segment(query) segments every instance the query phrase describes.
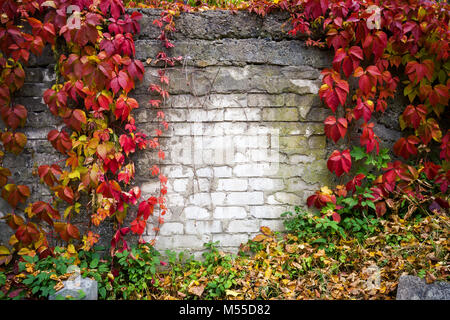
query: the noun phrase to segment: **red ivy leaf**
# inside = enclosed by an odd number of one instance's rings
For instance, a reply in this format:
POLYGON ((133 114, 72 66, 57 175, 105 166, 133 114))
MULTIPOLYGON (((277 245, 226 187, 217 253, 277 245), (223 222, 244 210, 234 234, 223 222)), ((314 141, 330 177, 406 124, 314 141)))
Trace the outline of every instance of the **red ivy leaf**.
POLYGON ((142 235, 145 230, 146 224, 146 223, 144 220, 140 219, 137 218, 131 222, 131 230, 136 234, 142 235))
POLYGON ((399 156, 401 156, 406 159, 407 159, 412 155, 416 155, 417 153, 417 149, 415 145, 419 144, 420 141, 418 137, 412 135, 407 138, 401 137, 394 145, 394 153, 399 156))
POLYGON ((341 138, 345 136, 347 130, 348 124, 347 120, 345 118, 341 118, 337 119, 333 116, 328 116, 330 117, 327 117, 324 123, 325 123, 325 132, 328 138, 332 139, 335 143, 341 138))
POLYGON ((119 142, 126 154, 128 156, 130 152, 133 153, 134 153, 136 148, 136 144, 133 138, 125 134, 122 134, 119 139, 119 142))
POLYGON ((20 126, 24 127, 26 120, 27 116, 27 112, 26 108, 22 105, 16 105, 10 108, 8 107, 2 107, 0 111, 3 120, 8 126, 14 130, 15 130, 20 126))
POLYGON ((334 151, 331 155, 327 162, 327 166, 330 171, 333 172, 339 177, 345 172, 347 173, 350 171, 351 165, 351 158, 350 153, 348 149, 347 149, 342 152, 342 153, 337 150, 334 151))
POLYGON ((60 152, 64 154, 66 154, 72 147, 72 142, 69 136, 65 131, 51 130, 48 134, 48 139, 51 143, 54 148, 60 152))
POLYGON ((367 102, 363 102, 358 97, 356 106, 353 110, 356 119, 363 117, 365 122, 367 122, 370 120, 372 113, 374 110, 374 105, 372 101, 370 100, 365 101, 367 102))
POLYGON ((409 105, 406 107, 402 115, 403 120, 411 127, 415 129, 417 129, 422 122, 425 121, 426 116, 428 111, 426 106, 421 104, 417 106, 409 105))
POLYGON ((16 208, 19 202, 24 203, 26 202, 26 200, 30 195, 30 190, 28 186, 22 185, 8 184, 3 187, 1 195, 13 208, 16 208))

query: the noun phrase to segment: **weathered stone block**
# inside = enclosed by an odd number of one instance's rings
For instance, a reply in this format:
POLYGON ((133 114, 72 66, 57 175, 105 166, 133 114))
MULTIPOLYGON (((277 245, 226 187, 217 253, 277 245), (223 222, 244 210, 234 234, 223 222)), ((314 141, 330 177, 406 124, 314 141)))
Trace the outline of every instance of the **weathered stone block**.
POLYGON ((220 233, 224 230, 222 230, 222 225, 220 221, 187 221, 185 226, 186 234, 193 234, 214 233, 220 233))
POLYGON ((265 191, 276 191, 281 190, 284 188, 284 184, 282 179, 262 178, 250 178, 249 181, 249 187, 254 190, 265 191))
POLYGON ((218 181, 218 185, 217 190, 228 191, 243 191, 247 190, 248 184, 248 180, 246 179, 232 178, 230 179, 219 179, 218 181))
POLYGON ((259 229, 259 224, 257 221, 253 220, 232 220, 228 225, 226 232, 233 233, 257 232, 259 229))
POLYGON ((226 200, 226 204, 229 205, 255 205, 262 204, 264 203, 264 199, 263 192, 230 192, 227 196, 226 200))
POLYGON ((247 217, 247 213, 244 207, 216 207, 213 215, 215 219, 242 219, 247 217))
POLYGON ((427 284, 425 280, 415 276, 405 275, 400 277, 398 286, 396 299, 399 300, 450 300, 450 282, 436 282, 431 284, 427 284))
POLYGON ((161 227, 160 232, 161 235, 168 235, 166 236, 182 234, 184 233, 184 226, 182 223, 170 222, 166 222, 168 223, 164 223, 161 227))
POLYGON ((57 300, 58 296, 64 298, 73 298, 77 300, 98 300, 98 284, 95 280, 88 278, 82 278, 79 275, 76 279, 63 281, 64 287, 55 294, 50 296, 48 300, 57 300), (79 298, 82 293, 84 296, 83 298, 79 298))
POLYGON ((288 211, 286 206, 270 206, 266 204, 267 205, 259 206, 251 206, 250 208, 250 212, 251 216, 260 219, 275 219, 280 218, 281 214, 287 211, 288 211))
POLYGON ((208 219, 210 218, 210 214, 208 210, 197 206, 189 206, 185 208, 184 209, 184 214, 186 219, 199 219, 203 220, 208 219))
POLYGON ((247 98, 247 100, 248 106, 253 107, 280 107, 284 106, 284 100, 285 100, 283 95, 279 95, 257 94, 249 94, 247 98))
POLYGON ((262 111, 262 119, 265 121, 298 121, 299 119, 299 113, 297 108, 264 108, 262 111))
POLYGON ((221 245, 225 245, 234 247, 238 247, 241 243, 243 243, 247 242, 249 238, 247 234, 241 234, 213 234, 212 237, 212 241, 214 242, 219 241, 221 245))

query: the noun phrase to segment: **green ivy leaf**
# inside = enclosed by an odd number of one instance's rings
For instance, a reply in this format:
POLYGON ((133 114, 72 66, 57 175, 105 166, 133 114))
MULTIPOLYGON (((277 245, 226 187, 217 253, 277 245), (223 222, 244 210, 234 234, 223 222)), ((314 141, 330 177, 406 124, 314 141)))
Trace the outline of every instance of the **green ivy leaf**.
POLYGON ((367 155, 363 148, 361 147, 355 147, 351 150, 350 154, 356 161, 365 158, 367 155))

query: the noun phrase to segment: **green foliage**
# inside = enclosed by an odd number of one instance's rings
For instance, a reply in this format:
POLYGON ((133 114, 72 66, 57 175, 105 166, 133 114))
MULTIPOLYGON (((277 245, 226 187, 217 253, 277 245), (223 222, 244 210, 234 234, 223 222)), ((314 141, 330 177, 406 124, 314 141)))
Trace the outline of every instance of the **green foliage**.
POLYGON ((284 212, 281 216, 287 218, 284 222, 287 231, 295 235, 300 239, 307 241, 312 241, 312 243, 326 243, 333 239, 338 235, 344 238, 346 237, 345 230, 335 221, 333 221, 326 217, 322 217, 315 215, 296 206, 295 209, 295 213, 289 212, 284 212))
MULTIPOLYGON (((284 222, 287 231, 295 235, 300 239, 306 242, 324 244, 332 244, 335 240, 344 239, 348 237, 355 238, 361 242, 380 231, 380 219, 372 216, 363 215, 359 216, 360 212, 355 210, 354 212, 347 208, 342 209, 339 211, 349 215, 338 222, 331 220, 326 216, 321 217, 304 210, 299 207, 295 207, 295 213, 289 212, 282 213, 282 217, 288 218, 284 222)), ((351 201, 354 198, 345 198, 341 200, 351 208, 355 204, 351 201)), ((332 203, 321 209, 325 212, 334 209, 332 203)))
POLYGON ((171 253, 171 258, 169 258, 170 274, 171 281, 173 285, 180 285, 181 287, 179 291, 190 298, 197 299, 221 299, 225 297, 226 291, 231 289, 236 284, 236 280, 241 274, 233 267, 236 256, 221 252, 217 247, 220 242, 210 242, 203 244, 207 250, 202 254, 204 260, 196 260, 191 258, 187 260, 182 264, 180 259, 176 262, 174 252, 171 253), (181 284, 177 283, 180 277, 184 279, 181 284), (202 283, 207 277, 209 280, 206 284, 202 283))
POLYGON ((150 245, 146 244, 140 244, 129 251, 117 252, 113 259, 113 263, 112 272, 102 279, 105 290, 99 291, 101 298, 112 299, 141 299, 149 296, 151 291, 158 287, 159 283, 159 279, 155 277, 157 271, 157 267, 161 264, 161 260, 160 253, 150 245))
MULTIPOLYGON (((40 298, 45 298, 57 292, 54 287, 58 278, 66 273, 68 266, 74 263, 75 257, 67 258, 62 255, 57 255, 54 257, 50 256, 39 260, 38 256, 23 256, 23 262, 19 262, 19 271, 22 272, 31 271, 30 267, 38 272, 29 273, 21 283, 25 285, 29 288, 34 296, 40 298)), ((60 253, 61 248, 55 248, 55 252, 60 253)))

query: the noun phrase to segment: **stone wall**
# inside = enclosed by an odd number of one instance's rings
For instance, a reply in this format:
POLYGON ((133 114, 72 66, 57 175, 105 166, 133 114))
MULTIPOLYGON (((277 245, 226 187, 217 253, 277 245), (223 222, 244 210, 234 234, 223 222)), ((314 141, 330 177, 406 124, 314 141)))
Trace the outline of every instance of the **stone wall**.
MULTIPOLYGON (((257 233, 261 226, 267 226, 275 230, 283 230, 280 214, 298 205, 304 205, 307 197, 323 184, 328 184, 331 178, 326 167, 326 139, 323 129, 323 121, 328 113, 316 94, 321 83, 319 70, 331 64, 331 52, 307 47, 302 39, 289 37, 283 32, 286 16, 280 13, 270 15, 264 19, 252 14, 241 12, 234 14, 224 11, 210 11, 199 13, 185 13, 176 19, 177 32, 173 36, 175 47, 169 52, 173 56, 184 56, 183 62, 169 71, 171 97, 163 108, 170 126, 161 139, 167 157, 161 164, 163 173, 168 177, 168 212, 156 242, 157 249, 186 250, 197 253, 201 251, 205 242, 218 241, 223 249, 236 252, 238 246, 257 233)), ((53 82, 53 59, 48 52, 41 57, 33 60, 27 70, 26 83, 16 100, 30 110, 25 132, 29 139, 25 153, 19 157, 6 157, 5 166, 12 169, 15 183, 25 183, 31 186, 34 199, 47 199, 50 192, 30 173, 39 165, 51 163, 60 159, 46 139, 48 131, 64 126, 50 114, 42 100, 42 94, 53 82)), ((147 64, 144 80, 132 93, 141 106, 134 114, 139 128, 151 136, 156 127, 155 110, 147 103, 151 96, 147 89, 150 83, 157 82, 157 68, 147 64)), ((136 55, 143 61, 154 57, 160 50, 158 31, 152 23, 159 14, 157 10, 142 10, 141 33, 136 41, 136 55)), ((159 184, 151 178, 148 169, 158 160, 154 151, 137 152, 134 158, 136 169, 136 183, 142 188, 143 196, 147 197, 158 192, 159 184)), ((3 201, 0 205, 0 215, 8 212, 8 207, 3 201)), ((145 237, 153 240, 153 232, 150 226, 145 237)))
MULTIPOLYGON (((265 19, 243 12, 234 15, 228 12, 214 11, 201 13, 183 14, 176 21, 178 32, 172 36, 175 46, 170 53, 174 56, 183 55, 183 64, 169 71, 171 97, 164 108, 171 127, 162 140, 167 157, 163 164, 163 171, 168 177, 168 214, 155 243, 158 248, 171 248, 197 251, 202 249, 205 242, 218 241, 225 250, 235 251, 238 246, 256 234, 263 225, 278 231, 284 230, 280 214, 296 205, 303 205, 307 197, 322 183, 327 183, 330 177, 326 168, 326 142, 322 122, 327 114, 316 94, 321 84, 320 70, 331 63, 330 52, 307 48, 302 40, 287 38, 281 27, 287 16, 277 14, 265 19)), ((146 70, 144 82, 133 92, 143 108, 135 115, 140 127, 150 134, 153 129, 154 112, 149 105, 148 85, 152 82, 157 83, 157 69, 149 66, 146 70)), ((136 41, 137 55, 142 61, 154 57, 160 48, 155 38, 158 34, 152 23, 156 16, 153 11, 145 11, 140 38, 136 41)), ((136 156, 137 178, 144 194, 151 194, 159 188, 158 182, 149 180, 148 168, 156 155, 136 156)), ((154 236, 150 229, 147 236, 150 240, 154 236)))

